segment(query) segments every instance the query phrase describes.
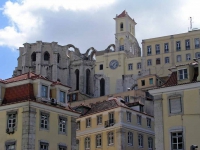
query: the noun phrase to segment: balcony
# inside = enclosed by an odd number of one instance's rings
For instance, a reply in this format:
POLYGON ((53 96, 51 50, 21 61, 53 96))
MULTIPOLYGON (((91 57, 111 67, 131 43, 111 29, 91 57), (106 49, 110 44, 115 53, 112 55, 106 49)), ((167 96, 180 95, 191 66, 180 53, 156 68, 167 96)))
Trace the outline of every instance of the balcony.
POLYGON ((176 50, 179 51, 181 50, 181 47, 176 47, 176 50))
POLYGON ((115 122, 115 120, 114 119, 110 119, 106 121, 105 122, 105 128, 109 127, 114 126, 115 122))
POLYGON ((189 44, 187 47, 186 45, 186 50, 189 50, 190 48, 189 44))

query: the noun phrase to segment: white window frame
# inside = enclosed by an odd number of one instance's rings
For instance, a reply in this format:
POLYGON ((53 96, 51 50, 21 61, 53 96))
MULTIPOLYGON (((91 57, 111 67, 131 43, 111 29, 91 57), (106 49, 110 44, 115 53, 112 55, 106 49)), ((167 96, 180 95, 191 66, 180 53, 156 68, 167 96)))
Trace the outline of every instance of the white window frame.
POLYGON ((186 39, 185 42, 185 46, 186 50, 190 49, 190 39, 186 39))
POLYGON ((138 146, 139 148, 143 148, 144 143, 143 142, 143 135, 142 134, 138 134, 138 146))
POLYGON ((102 115, 98 115, 97 118, 97 125, 101 125, 102 123, 102 115))
POLYGON ((176 50, 179 51, 181 50, 181 41, 176 41, 176 50))
POLYGON ((49 86, 43 85, 41 87, 41 96, 44 98, 48 98, 48 87, 49 86))
POLYGON ((137 69, 141 69, 141 63, 137 63, 137 69))
POLYGON ((152 137, 148 137, 148 150, 153 150, 153 138, 152 137))
POLYGON ((96 135, 96 147, 98 148, 102 146, 102 138, 101 134, 97 134, 99 135, 96 135))
POLYGON ((151 128, 151 118, 147 118, 147 127, 150 128, 151 128))
POLYGON ((132 113, 128 111, 126 112, 127 118, 127 122, 131 122, 131 119, 132 113))
POLYGON ((86 137, 85 140, 85 149, 90 149, 90 144, 91 140, 90 142, 90 137, 86 137))
POLYGON ((155 45, 156 53, 156 54, 160 54, 160 45, 158 44, 155 45))
POLYGON ((196 49, 200 47, 200 43, 199 38, 195 38, 194 40, 195 48, 196 49))
POLYGON ((191 59, 191 54, 186 54, 186 61, 190 61, 191 59))
POLYGON ((49 148, 49 143, 44 142, 40 142, 40 148, 39 146, 40 150, 48 150, 49 148), (43 147, 43 148, 42 149, 42 147, 43 147), (46 147, 46 148, 45 149, 45 147, 46 147))
POLYGON ((133 64, 128 64, 128 70, 133 70, 133 64))
POLYGON ((14 129, 12 130, 15 130, 17 126, 17 112, 8 112, 7 115, 7 129, 12 128, 14 129))
POLYGON ((128 132, 128 145, 133 146, 133 133, 132 132, 128 132))
POLYGON ((137 123, 138 125, 142 125, 142 116, 141 115, 137 115, 137 123))
POLYGON ((40 128, 45 130, 49 130, 49 113, 45 113, 45 112, 40 112, 40 128), (44 126, 42 127, 42 126, 44 126), (45 116, 46 116, 46 117, 45 116), (44 117, 45 117, 45 118, 44 117))
POLYGON ((86 128, 90 128, 91 126, 91 118, 86 118, 86 128))
POLYGON ((65 103, 66 99, 66 93, 64 91, 60 91, 60 98, 59 96, 60 102, 65 103))
POLYGON ((65 118, 61 116, 59 116, 59 133, 62 134, 66 134, 67 132, 67 118, 65 118))
POLYGON ((174 132, 171 132, 171 144, 170 142, 171 145, 171 149, 176 150, 184 150, 184 138, 183 131, 178 131, 174 132), (180 143, 182 143, 182 149, 176 149, 172 148, 174 144, 178 146, 180 143), (180 142, 179 144, 179 138, 182 137, 182 142, 180 142), (176 139, 176 142, 174 143, 173 144, 173 139, 176 139), (183 135, 178 135, 181 133, 183 135), (172 135, 175 134, 177 135, 172 135))
POLYGON ((61 150, 67 150, 67 146, 63 145, 58 145, 58 149, 61 150))
POLYGON ((108 133, 108 144, 109 146, 114 144, 114 133, 112 131, 108 133))
POLYGON ((77 128, 76 130, 80 130, 80 126, 81 122, 79 121, 78 120, 76 124, 77 128))
POLYGON ((181 80, 188 79, 188 72, 186 68, 182 68, 184 69, 179 69, 178 72, 178 79, 181 80), (182 71, 182 73, 179 72, 182 71), (186 71, 186 72, 185 73, 185 71, 186 71))
POLYGON ((181 55, 177 55, 177 62, 181 62, 182 60, 181 55))
POLYGON ((165 57, 165 64, 169 64, 170 62, 170 58, 169 57, 165 57))
POLYGON ((16 141, 14 140, 10 140, 5 142, 5 146, 6 150, 16 150, 16 141))
POLYGON ((147 46, 147 55, 151 55, 152 51, 151 50, 151 46, 147 46))
POLYGON ((164 49, 165 53, 168 53, 169 51, 169 44, 168 43, 164 43, 164 49))
POLYGON ((151 66, 152 65, 152 61, 153 60, 149 59, 147 61, 147 66, 151 66))

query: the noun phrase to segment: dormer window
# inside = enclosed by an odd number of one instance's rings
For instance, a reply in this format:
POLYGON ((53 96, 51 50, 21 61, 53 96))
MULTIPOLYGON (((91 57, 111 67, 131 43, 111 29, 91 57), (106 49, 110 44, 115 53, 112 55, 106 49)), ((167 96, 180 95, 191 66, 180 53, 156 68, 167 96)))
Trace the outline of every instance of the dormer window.
POLYGON ((48 87, 44 85, 42 85, 42 89, 41 93, 42 91, 42 96, 43 98, 47 98, 48 96, 48 87))
POLYGON ((183 70, 178 70, 179 78, 179 80, 185 79, 189 78, 188 77, 187 69, 181 69, 183 70))
POLYGON ((65 103, 65 92, 61 91, 60 92, 60 102, 65 103))
POLYGON ((120 23, 120 31, 123 31, 123 23, 120 23))

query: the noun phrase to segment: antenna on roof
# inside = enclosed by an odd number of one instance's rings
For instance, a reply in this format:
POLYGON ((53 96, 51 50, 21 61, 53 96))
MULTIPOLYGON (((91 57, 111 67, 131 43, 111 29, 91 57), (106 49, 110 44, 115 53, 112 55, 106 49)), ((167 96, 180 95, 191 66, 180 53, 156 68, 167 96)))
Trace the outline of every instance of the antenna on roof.
POLYGON ((190 30, 192 30, 192 17, 190 17, 190 30))

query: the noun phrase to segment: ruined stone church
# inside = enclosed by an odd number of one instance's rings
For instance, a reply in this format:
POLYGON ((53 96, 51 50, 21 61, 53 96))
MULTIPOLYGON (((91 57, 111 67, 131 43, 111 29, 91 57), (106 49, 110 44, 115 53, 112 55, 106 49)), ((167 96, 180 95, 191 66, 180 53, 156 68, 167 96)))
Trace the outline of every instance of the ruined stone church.
POLYGON ((120 15, 116 15, 114 19, 116 23, 115 44, 111 44, 103 50, 97 50, 93 47, 91 47, 83 53, 80 52, 79 48, 78 48, 72 44, 60 45, 56 42, 47 43, 47 42, 38 41, 35 43, 25 43, 24 47, 20 47, 19 50, 18 64, 13 73, 13 76, 15 76, 29 72, 33 72, 39 74, 47 79, 60 82, 71 87, 71 91, 75 91, 77 90, 82 93, 88 95, 92 97, 98 97, 104 95, 111 94, 124 91, 128 88, 134 88, 134 85, 136 85, 136 80, 141 73, 146 74, 142 69, 141 49, 139 45, 135 36, 135 28, 136 22, 130 17, 126 11, 123 11, 120 15))

